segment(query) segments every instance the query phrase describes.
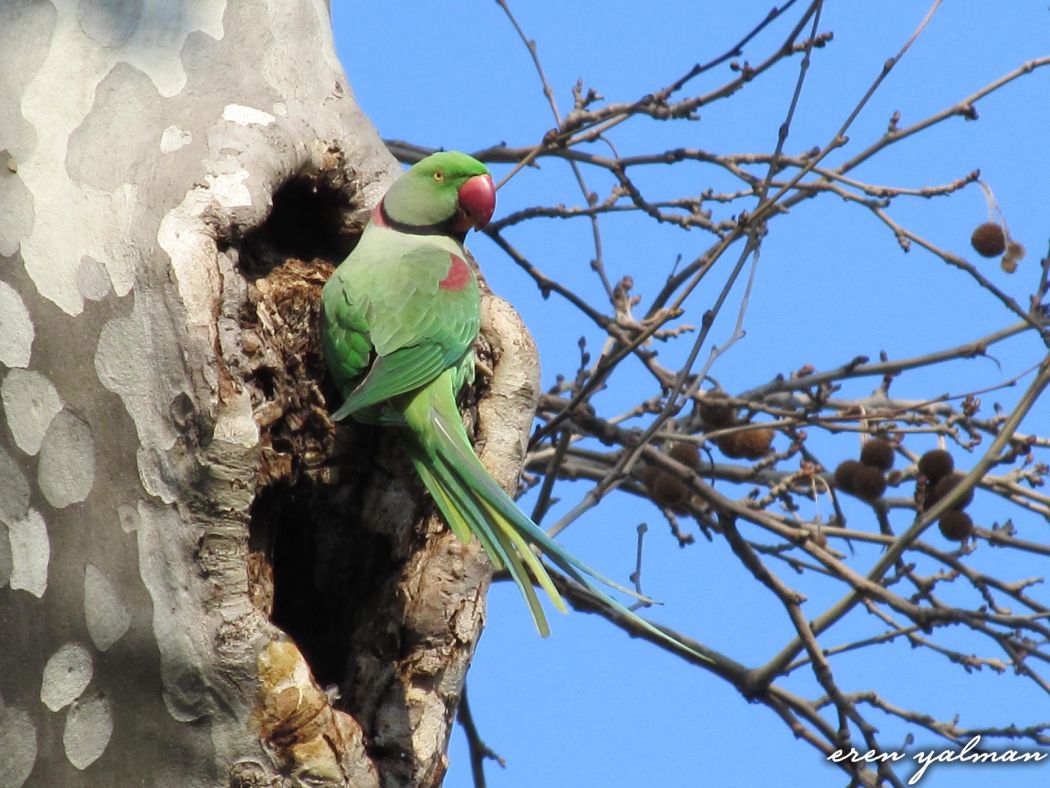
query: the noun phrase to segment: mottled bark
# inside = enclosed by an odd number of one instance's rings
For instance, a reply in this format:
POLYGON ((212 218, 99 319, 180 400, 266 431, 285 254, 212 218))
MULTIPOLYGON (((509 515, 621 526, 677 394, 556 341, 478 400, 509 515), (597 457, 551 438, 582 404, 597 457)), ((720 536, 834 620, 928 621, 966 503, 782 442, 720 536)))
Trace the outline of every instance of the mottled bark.
MULTIPOLYGON (((327 5, 321 0, 201 0, 167 3, 20 0, 0 5, 0 767, 0 785, 411 785, 440 783, 448 731, 482 619, 490 568, 475 547, 463 547, 432 517, 394 436, 333 423, 316 344, 316 295, 325 276, 353 245, 364 214, 398 168, 358 109, 333 51, 327 5)), ((495 373, 475 411, 485 458, 508 488, 515 483, 536 392, 535 349, 511 311, 489 298, 486 321, 495 373)))

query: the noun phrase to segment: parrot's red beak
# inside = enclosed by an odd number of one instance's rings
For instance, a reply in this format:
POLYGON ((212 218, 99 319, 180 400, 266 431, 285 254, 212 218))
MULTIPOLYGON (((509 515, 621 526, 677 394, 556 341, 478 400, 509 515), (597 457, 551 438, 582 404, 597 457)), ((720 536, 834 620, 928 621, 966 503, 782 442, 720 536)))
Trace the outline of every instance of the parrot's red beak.
POLYGON ((493 214, 495 207, 496 191, 490 174, 472 176, 460 189, 458 196, 459 200, 460 212, 455 225, 455 229, 460 232, 465 232, 472 228, 480 229, 487 225, 493 214))

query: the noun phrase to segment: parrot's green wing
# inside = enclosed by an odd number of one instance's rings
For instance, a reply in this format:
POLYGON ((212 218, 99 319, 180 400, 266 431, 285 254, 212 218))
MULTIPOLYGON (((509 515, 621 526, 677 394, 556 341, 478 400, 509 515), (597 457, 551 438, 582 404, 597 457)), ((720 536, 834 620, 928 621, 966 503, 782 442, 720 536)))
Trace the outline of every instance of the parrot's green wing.
POLYGON ((445 367, 444 354, 439 346, 431 344, 403 348, 385 356, 378 356, 368 374, 346 399, 343 404, 333 415, 333 419, 338 421, 363 409, 424 386, 438 376, 445 367))
POLYGON ((351 303, 337 271, 329 280, 322 291, 321 334, 322 347, 329 369, 336 384, 341 391, 347 391, 352 385, 367 369, 373 355, 373 347, 368 335, 368 326, 364 312, 359 308, 359 304, 351 303))
POLYGON ((323 338, 333 374, 347 398, 332 417, 337 420, 431 383, 445 368, 462 365, 478 332, 480 313, 478 285, 470 270, 457 289, 444 286, 453 267, 467 265, 452 242, 400 234, 374 227, 386 243, 369 244, 374 251, 357 258, 353 257, 329 281, 323 292, 323 338), (376 357, 366 377, 360 379, 374 353, 376 357))

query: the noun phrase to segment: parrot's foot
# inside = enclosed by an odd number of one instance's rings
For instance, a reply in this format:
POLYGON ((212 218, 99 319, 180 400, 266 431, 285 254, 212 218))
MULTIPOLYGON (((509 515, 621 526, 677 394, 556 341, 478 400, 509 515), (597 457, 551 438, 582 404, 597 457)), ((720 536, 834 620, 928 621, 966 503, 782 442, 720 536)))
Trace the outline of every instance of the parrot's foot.
POLYGON ((475 372, 475 380, 481 378, 487 382, 493 378, 494 374, 493 370, 484 362, 476 358, 474 362, 475 372))

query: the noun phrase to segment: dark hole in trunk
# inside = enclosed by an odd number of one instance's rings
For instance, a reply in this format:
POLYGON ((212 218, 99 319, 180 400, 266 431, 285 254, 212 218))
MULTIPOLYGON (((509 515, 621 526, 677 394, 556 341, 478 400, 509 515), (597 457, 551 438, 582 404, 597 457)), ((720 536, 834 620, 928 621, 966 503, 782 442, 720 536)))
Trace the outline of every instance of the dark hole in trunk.
POLYGON ((251 546, 253 553, 265 555, 272 578, 272 621, 295 640, 321 686, 342 685, 350 667, 355 634, 380 577, 389 572, 391 548, 386 538, 360 526, 358 511, 362 498, 357 484, 337 484, 305 474, 293 483, 280 483, 264 488, 256 498, 251 517, 251 546))
POLYGON ((290 181, 274 195, 272 212, 266 222, 232 243, 249 284, 247 304, 241 318, 241 348, 248 365, 242 376, 251 386, 256 417, 262 434, 262 455, 250 522, 250 577, 253 602, 295 640, 321 686, 344 683, 363 611, 390 571, 390 547, 385 536, 361 526, 363 495, 374 474, 374 435, 363 427, 336 427, 327 415, 338 396, 327 379, 319 341, 320 291, 334 268, 352 249, 358 233, 346 220, 354 211, 345 189, 306 174, 290 181))
POLYGON ((319 177, 303 175, 288 181, 273 195, 271 214, 264 223, 248 232, 237 244, 242 268, 249 274, 263 274, 290 257, 306 260, 320 259, 338 265, 355 246, 362 227, 354 223, 355 209, 344 190, 319 177))

